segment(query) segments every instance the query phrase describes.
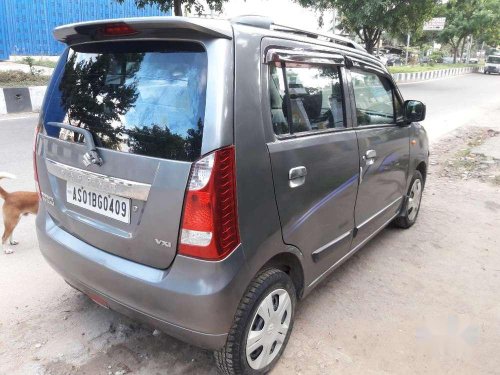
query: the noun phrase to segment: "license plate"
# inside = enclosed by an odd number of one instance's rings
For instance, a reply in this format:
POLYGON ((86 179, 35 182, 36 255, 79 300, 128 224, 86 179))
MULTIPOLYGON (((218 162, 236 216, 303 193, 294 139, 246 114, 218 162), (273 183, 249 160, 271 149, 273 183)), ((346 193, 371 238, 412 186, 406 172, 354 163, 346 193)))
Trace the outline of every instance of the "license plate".
POLYGON ((68 182, 66 191, 67 195, 67 202, 74 205, 122 222, 130 223, 130 199, 98 191, 74 184, 68 182))

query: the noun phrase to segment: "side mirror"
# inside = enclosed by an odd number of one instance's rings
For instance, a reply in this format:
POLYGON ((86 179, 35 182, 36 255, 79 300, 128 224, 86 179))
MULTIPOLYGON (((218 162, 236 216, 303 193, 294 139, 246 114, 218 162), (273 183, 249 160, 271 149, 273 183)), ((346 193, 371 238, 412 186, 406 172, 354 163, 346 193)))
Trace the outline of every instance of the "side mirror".
POLYGON ((426 106, 422 102, 415 100, 408 100, 404 102, 404 114, 406 122, 416 122, 423 121, 426 116, 426 106))

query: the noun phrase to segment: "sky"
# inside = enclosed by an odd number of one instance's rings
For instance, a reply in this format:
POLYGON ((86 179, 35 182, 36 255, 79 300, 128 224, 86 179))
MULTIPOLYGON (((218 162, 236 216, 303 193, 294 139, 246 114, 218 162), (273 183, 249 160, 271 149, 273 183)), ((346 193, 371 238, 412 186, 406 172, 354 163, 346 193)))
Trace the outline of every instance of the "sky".
POLYGON ((301 28, 313 31, 330 31, 332 20, 332 11, 325 15, 325 27, 319 28, 318 23, 319 13, 303 8, 295 2, 291 0, 230 0, 224 4, 223 12, 220 17, 229 18, 241 15, 264 15, 272 18, 275 23, 301 28))

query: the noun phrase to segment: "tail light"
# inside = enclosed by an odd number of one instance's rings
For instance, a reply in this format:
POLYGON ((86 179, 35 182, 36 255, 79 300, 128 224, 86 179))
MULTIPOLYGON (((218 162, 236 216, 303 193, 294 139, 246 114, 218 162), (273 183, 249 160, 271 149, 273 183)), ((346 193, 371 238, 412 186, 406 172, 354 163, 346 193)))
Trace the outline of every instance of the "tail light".
POLYGON ((38 136, 40 132, 41 127, 41 123, 38 123, 35 128, 34 134, 33 147, 33 162, 34 176, 36 189, 40 199, 41 197, 41 192, 39 184, 39 180, 38 176, 37 165, 36 157, 37 153, 37 148, 38 136))
POLYGON ((209 260, 220 260, 232 252, 240 242, 237 216, 235 170, 235 150, 233 145, 216 151, 195 162, 192 167, 185 199, 178 254, 209 260))

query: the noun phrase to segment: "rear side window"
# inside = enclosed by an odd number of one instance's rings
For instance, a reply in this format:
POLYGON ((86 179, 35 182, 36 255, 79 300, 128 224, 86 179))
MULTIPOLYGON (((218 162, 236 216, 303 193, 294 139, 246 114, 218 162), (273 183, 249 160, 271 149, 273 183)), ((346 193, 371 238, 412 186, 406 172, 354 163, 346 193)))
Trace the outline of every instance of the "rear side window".
POLYGON ((345 127, 343 99, 339 68, 335 66, 330 66, 302 64, 288 64, 284 66, 279 63, 270 66, 269 88, 272 120, 274 131, 277 135, 325 130, 345 127))
MULTIPOLYGON (((207 53, 200 44, 186 42, 119 42, 84 45, 71 48, 62 74, 55 86, 46 113, 45 122, 61 122, 88 129, 93 133, 97 146, 118 151, 182 161, 192 161, 200 156, 202 139, 206 97, 207 63, 207 53)), ((82 138, 77 134, 67 130, 51 129, 47 128, 47 134, 69 141, 82 142, 82 138)))
POLYGON ((394 103, 396 99, 400 105, 395 95, 392 84, 385 77, 381 77, 376 74, 370 72, 353 70, 351 73, 352 83, 355 97, 357 124, 361 126, 388 124, 395 123, 395 108, 394 103))

